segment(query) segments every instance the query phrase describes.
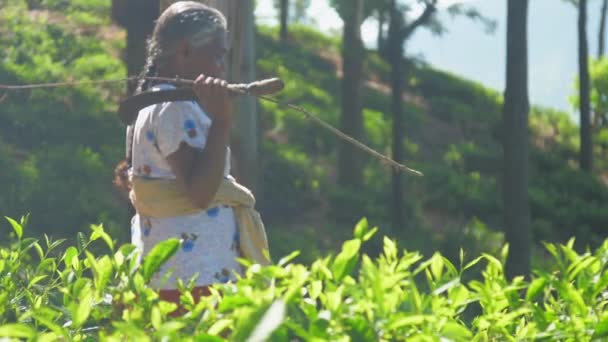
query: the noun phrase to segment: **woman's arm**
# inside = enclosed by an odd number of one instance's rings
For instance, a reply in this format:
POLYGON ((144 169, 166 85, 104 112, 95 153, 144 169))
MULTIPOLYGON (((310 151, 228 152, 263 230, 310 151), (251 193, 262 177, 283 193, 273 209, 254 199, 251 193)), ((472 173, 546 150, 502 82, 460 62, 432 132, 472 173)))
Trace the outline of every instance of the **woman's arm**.
POLYGON ((167 160, 176 177, 176 181, 183 186, 192 202, 200 208, 207 208, 213 199, 223 178, 226 158, 226 148, 229 144, 232 121, 230 100, 225 81, 201 75, 197 79, 193 88, 199 100, 200 105, 212 116, 212 123, 209 131, 204 149, 200 150, 183 143, 179 147, 177 151, 168 156, 167 160))

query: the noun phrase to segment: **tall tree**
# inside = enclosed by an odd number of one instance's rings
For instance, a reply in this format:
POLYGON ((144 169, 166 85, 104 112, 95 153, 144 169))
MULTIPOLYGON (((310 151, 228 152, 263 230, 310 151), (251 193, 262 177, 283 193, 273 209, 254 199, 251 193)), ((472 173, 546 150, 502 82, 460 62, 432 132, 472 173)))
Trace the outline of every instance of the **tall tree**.
POLYGON ((376 41, 377 47, 380 52, 383 48, 383 45, 385 41, 385 27, 388 15, 391 12, 387 10, 387 6, 382 6, 384 5, 379 4, 375 10, 377 17, 377 25, 378 29, 376 41))
MULTIPOLYGON (((126 49, 124 58, 127 68, 127 72, 129 76, 139 75, 145 62, 146 48, 146 42, 154 27, 154 21, 158 18, 159 12, 159 5, 158 1, 142 0, 112 0, 112 17, 115 22, 126 29, 127 37, 126 49), (132 19, 137 17, 137 21, 132 19)), ((127 92, 132 93, 135 89, 136 83, 129 83, 127 92)))
POLYGON ((275 8, 278 12, 279 16, 279 37, 282 42, 286 42, 289 34, 289 26, 290 22, 303 22, 306 18, 306 12, 310 5, 312 0, 274 0, 273 3, 275 8))
MULTIPOLYGON (((361 27, 364 17, 363 0, 334 0, 332 3, 343 20, 343 36, 342 59, 343 76, 341 85, 342 91, 342 100, 340 122, 341 130, 357 139, 362 139, 364 133, 361 102, 362 73, 364 56, 365 52, 361 36, 361 27)), ((338 157, 338 175, 340 184, 354 188, 361 185, 363 172, 363 160, 359 150, 350 144, 341 141, 339 148, 338 157)))
MULTIPOLYGON (((241 83, 247 83, 255 80, 255 59, 254 50, 255 26, 253 14, 254 9, 253 0, 197 0, 221 11, 226 16, 228 23, 228 29, 231 33, 232 43, 229 59, 229 79, 234 82, 241 83)), ((240 97, 236 103, 234 110, 236 115, 231 146, 236 160, 235 175, 241 183, 253 190, 257 187, 258 162, 258 124, 257 101, 252 98, 246 98, 240 97)), ((178 0, 161 0, 161 10, 165 8, 178 0)))
MULTIPOLYGON (((411 22, 407 23, 404 14, 405 11, 400 7, 396 0, 391 0, 390 11, 390 20, 387 41, 384 45, 385 50, 383 55, 391 67, 391 83, 392 93, 391 108, 393 121, 392 132, 392 156, 395 161, 402 162, 404 152, 403 145, 404 135, 403 104, 402 97, 405 85, 404 64, 404 42, 420 27, 430 22, 434 13, 436 12, 436 6, 437 0, 428 0, 422 1, 424 8, 423 12, 411 22)), ((404 207, 403 190, 403 184, 400 172, 393 170, 392 179, 392 213, 393 229, 398 229, 404 226, 403 207, 404 207)))
POLYGON ((581 169, 591 173, 593 163, 592 129, 591 124, 590 99, 589 62, 587 36, 587 0, 578 0, 578 35, 579 47, 578 51, 579 65, 579 99, 580 121, 580 155, 579 157, 581 169))
POLYGON ((280 14, 280 39, 282 42, 286 42, 288 37, 288 29, 289 7, 289 1, 287 0, 280 0, 279 12, 280 14))
POLYGON ((503 193, 504 213, 504 227, 506 240, 510 246, 510 251, 507 261, 506 269, 509 277, 517 275, 528 275, 530 271, 531 243, 530 216, 528 189, 528 146, 529 142, 528 119, 529 112, 528 79, 527 28, 528 0, 507 0, 508 5, 507 20, 507 49, 506 72, 506 87, 504 97, 503 117, 504 129, 503 145, 504 157, 503 193))
MULTIPOLYGON (((384 42, 379 45, 381 55, 389 64, 391 68, 391 108, 393 120, 392 133, 392 152, 394 160, 401 162, 404 154, 404 118, 402 98, 405 86, 405 73, 404 44, 419 27, 426 26, 435 34, 441 34, 447 30, 436 16, 438 0, 376 0, 374 9, 380 11, 387 10, 389 14, 389 24, 387 36, 384 42), (409 16, 415 7, 421 7, 421 14, 414 18, 409 16)), ((403 181, 399 172, 393 170, 392 181, 392 213, 393 229, 404 227, 404 216, 403 181)), ((463 15, 473 20, 477 20, 483 23, 488 33, 494 32, 495 22, 486 18, 475 9, 464 5, 465 0, 452 2, 447 8, 447 13, 453 16, 463 15)))
POLYGON ((598 50, 597 59, 603 57, 605 50, 606 17, 608 13, 608 0, 602 0, 602 5, 600 13, 600 22, 598 36, 598 50))

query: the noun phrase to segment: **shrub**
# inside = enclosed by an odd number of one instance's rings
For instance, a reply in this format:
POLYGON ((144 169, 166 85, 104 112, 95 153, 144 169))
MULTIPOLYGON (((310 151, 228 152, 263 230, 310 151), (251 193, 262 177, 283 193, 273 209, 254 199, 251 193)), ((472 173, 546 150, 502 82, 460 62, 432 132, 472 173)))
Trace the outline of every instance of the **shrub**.
POLYGON ((134 245, 117 246, 101 226, 93 226, 89 238, 79 233, 77 245, 58 251, 61 241, 41 241, 23 236, 24 223, 9 219, 14 231, 10 246, 0 249, 0 336, 32 340, 154 340, 219 341, 224 340, 354 340, 361 341, 394 340, 423 341, 434 340, 457 341, 519 340, 538 339, 573 341, 599 340, 608 336, 608 240, 595 252, 576 253, 572 241, 565 245, 545 244, 552 261, 546 270, 536 270, 528 282, 522 276, 508 281, 503 272, 507 248, 503 248, 499 256, 484 254, 470 261, 461 250, 459 264, 455 265, 438 253, 426 260, 417 252, 400 250, 393 240, 384 237, 382 254, 374 258, 361 253, 361 246, 377 232, 363 220, 354 228, 354 239, 345 241, 340 252, 317 260, 308 266, 293 262, 297 251, 281 259, 276 265, 262 267, 241 261, 249 268, 236 283, 218 284, 212 288, 212 294, 196 303, 188 291, 192 282, 180 282, 182 304, 190 311, 181 317, 172 318, 168 315, 177 305, 159 300, 156 291, 146 285, 151 276, 179 247, 180 241, 171 239, 157 245, 140 264, 134 245), (89 247, 97 241, 103 242, 109 250, 108 254, 94 254, 89 247), (481 275, 477 279, 466 281, 469 274, 481 270, 481 275))

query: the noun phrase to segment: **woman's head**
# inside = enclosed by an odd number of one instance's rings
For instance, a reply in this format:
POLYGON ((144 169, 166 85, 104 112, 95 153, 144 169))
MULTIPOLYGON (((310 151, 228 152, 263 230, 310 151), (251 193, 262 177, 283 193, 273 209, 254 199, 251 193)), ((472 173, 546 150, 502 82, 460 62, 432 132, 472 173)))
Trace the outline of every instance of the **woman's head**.
POLYGON ((151 69, 156 72, 170 77, 177 76, 188 79, 193 79, 201 73, 216 77, 225 77, 225 58, 228 51, 228 36, 226 19, 219 11, 197 2, 191 1, 178 1, 167 8, 157 20, 154 31, 148 42, 148 59, 146 63, 146 73, 150 73, 151 69))

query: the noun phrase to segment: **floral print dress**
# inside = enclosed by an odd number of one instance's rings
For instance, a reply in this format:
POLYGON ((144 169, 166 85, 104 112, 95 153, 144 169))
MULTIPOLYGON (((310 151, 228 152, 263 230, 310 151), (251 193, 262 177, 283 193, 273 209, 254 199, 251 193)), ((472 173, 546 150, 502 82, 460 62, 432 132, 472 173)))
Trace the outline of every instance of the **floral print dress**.
MULTIPOLYGON (((233 209, 222 205, 190 215, 161 218, 146 217, 137 213, 132 219, 131 234, 132 243, 138 247, 144 257, 157 243, 170 238, 183 239, 182 248, 152 277, 151 286, 160 289, 177 289, 177 277, 186 282, 196 275, 195 286, 202 286, 234 280, 234 273, 241 269, 237 262, 239 237, 233 209)), ((196 102, 180 101, 152 105, 141 110, 135 123, 132 140, 132 167, 129 171, 133 176, 160 179, 176 179, 166 159, 177 150, 182 142, 199 149, 204 149, 211 121, 196 102)), ((230 149, 228 148, 225 164, 224 177, 230 177, 230 149)), ((174 88, 170 85, 157 85, 151 91, 174 88)))

